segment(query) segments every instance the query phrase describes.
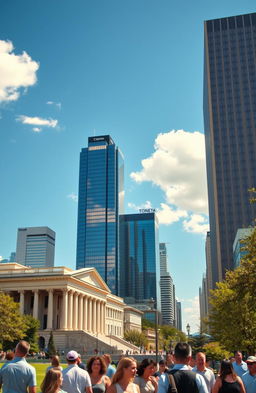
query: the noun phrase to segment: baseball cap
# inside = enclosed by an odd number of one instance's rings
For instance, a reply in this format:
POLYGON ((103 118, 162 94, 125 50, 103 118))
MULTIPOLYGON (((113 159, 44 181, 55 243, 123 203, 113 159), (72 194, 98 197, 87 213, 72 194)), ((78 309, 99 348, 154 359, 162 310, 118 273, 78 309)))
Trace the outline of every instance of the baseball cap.
POLYGON ((77 359, 79 356, 77 352, 73 350, 72 350, 68 352, 66 356, 67 360, 73 361, 77 359))
POLYGON ((256 356, 249 356, 246 361, 246 362, 250 362, 248 363, 252 362, 256 362, 256 356))

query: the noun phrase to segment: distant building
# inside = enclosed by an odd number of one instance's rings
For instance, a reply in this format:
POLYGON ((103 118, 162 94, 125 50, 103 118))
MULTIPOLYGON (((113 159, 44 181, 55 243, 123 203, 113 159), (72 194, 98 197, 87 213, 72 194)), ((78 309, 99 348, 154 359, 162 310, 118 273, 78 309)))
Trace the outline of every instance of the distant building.
POLYGON ((241 259, 246 255, 246 251, 242 250, 243 246, 244 248, 243 240, 247 237, 251 235, 253 231, 253 228, 240 228, 239 230, 238 228, 236 235, 233 245, 233 256, 234 268, 236 268, 239 266, 240 266, 241 259))
POLYGON ((159 243, 160 269, 160 284, 161 300, 161 304, 162 324, 173 325, 175 324, 175 294, 173 282, 172 278, 170 274, 167 270, 167 249, 165 243, 159 243))
POLYGON ((208 294, 207 281, 205 276, 204 275, 202 281, 202 285, 199 289, 199 297, 200 315, 200 319, 201 329, 205 330, 207 327, 204 320, 207 317, 208 313, 208 294))
POLYGON ((159 258, 158 227, 158 221, 155 213, 144 213, 140 214, 128 214, 120 216, 120 296, 124 298, 127 304, 145 303, 151 298, 157 301, 157 308, 160 312, 160 288, 159 283, 160 279, 159 258))
POLYGON ((181 302, 177 301, 176 302, 176 319, 177 317, 176 328, 181 331, 182 331, 182 317, 181 306, 181 302))
POLYGON ((11 263, 16 261, 16 252, 12 252, 9 259, 9 263, 10 261, 11 263))
POLYGON ((256 13, 241 15, 205 21, 204 28, 204 121, 206 153, 210 229, 211 256, 212 274, 212 288, 225 277, 225 271, 233 268, 233 252, 232 247, 237 228, 248 227, 252 224, 255 214, 255 207, 249 203, 248 189, 256 185, 256 88, 255 56, 256 48, 256 13))
POLYGON ((17 241, 16 255, 16 259, 17 263, 35 268, 38 267, 54 267, 55 241, 55 232, 47 227, 28 227, 26 228, 18 228, 17 241))
POLYGON ((78 201, 77 251, 76 264, 76 268, 79 269, 86 267, 95 267, 113 293, 118 294, 119 272, 119 214, 123 214, 124 188, 123 182, 124 172, 124 165, 122 153, 109 135, 88 137, 88 147, 82 149, 80 156, 79 190, 78 201))

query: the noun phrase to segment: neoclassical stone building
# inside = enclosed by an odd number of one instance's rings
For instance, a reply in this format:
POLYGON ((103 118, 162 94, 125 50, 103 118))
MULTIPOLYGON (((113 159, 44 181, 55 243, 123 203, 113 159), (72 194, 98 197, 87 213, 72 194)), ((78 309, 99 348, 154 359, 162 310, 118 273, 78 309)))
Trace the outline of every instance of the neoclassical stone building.
POLYGON ((59 350, 76 349, 83 353, 95 350, 107 351, 120 350, 124 351, 138 349, 122 339, 124 330, 124 310, 125 306, 123 299, 112 294, 108 287, 94 268, 85 268, 75 271, 67 267, 31 268, 15 263, 0 264, 0 289, 13 297, 15 301, 19 302, 21 313, 30 314, 40 321, 40 343, 43 348, 47 344, 50 332, 53 331, 55 343, 59 350))

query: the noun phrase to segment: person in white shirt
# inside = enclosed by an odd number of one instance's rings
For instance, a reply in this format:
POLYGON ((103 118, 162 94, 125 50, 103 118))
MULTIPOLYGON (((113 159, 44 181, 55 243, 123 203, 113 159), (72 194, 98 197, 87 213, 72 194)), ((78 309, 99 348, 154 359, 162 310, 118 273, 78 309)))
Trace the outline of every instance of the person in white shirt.
POLYGON ((92 386, 90 378, 88 372, 78 367, 77 362, 79 355, 77 352, 72 350, 68 352, 66 357, 68 365, 68 367, 62 371, 63 380, 62 385, 62 389, 68 393, 92 393, 92 386))
POLYGON ((202 352, 198 352, 196 355, 196 366, 191 370, 203 376, 204 380, 205 380, 208 391, 210 393, 214 385, 215 381, 215 377, 213 371, 206 367, 206 357, 204 353, 202 352))

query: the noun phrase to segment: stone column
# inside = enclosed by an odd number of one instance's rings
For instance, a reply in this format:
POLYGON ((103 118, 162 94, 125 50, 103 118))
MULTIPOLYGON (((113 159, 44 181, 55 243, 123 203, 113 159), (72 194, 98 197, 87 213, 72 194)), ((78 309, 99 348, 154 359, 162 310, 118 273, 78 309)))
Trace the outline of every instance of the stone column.
POLYGON ((106 334, 106 303, 104 303, 103 308, 103 334, 106 334))
POLYGON ((101 302, 101 330, 100 328, 101 334, 104 334, 104 302, 101 302))
POLYGON ((78 330, 82 330, 83 328, 83 314, 84 316, 83 311, 83 295, 81 294, 79 294, 78 301, 78 330))
POLYGON ((23 290, 19 291, 20 297, 20 313, 23 314, 24 314, 24 310, 25 296, 25 292, 26 291, 23 290))
POLYGON ((76 291, 74 294, 74 301, 73 318, 73 329, 76 330, 77 330, 78 322, 78 294, 76 291))
POLYGON ((73 329, 73 292, 71 289, 68 293, 69 298, 68 300, 69 302, 68 307, 69 311, 68 318, 68 329, 71 330, 73 329))
POLYGON ((68 307, 68 290, 66 289, 63 290, 62 304, 62 308, 61 323, 60 328, 63 329, 67 329, 68 326, 67 325, 68 307))
POLYGON ((47 324, 47 329, 52 329, 53 327, 53 289, 49 289, 48 292, 48 307, 47 324))
POLYGON ((93 327, 93 333, 96 333, 96 327, 97 315, 96 300, 94 297, 93 302, 93 313, 92 317, 93 327))
POLYGON ((87 316, 88 309, 87 305, 88 301, 87 300, 87 296, 84 296, 83 301, 83 330, 88 331, 87 322, 88 324, 88 314, 87 316))
POLYGON ((34 295, 33 310, 33 317, 37 319, 38 319, 38 311, 39 297, 39 293, 38 289, 34 290, 33 289, 34 295))
POLYGON ((88 324, 87 323, 88 328, 88 331, 91 332, 92 330, 92 298, 89 298, 88 301, 88 320, 87 318, 88 324))

